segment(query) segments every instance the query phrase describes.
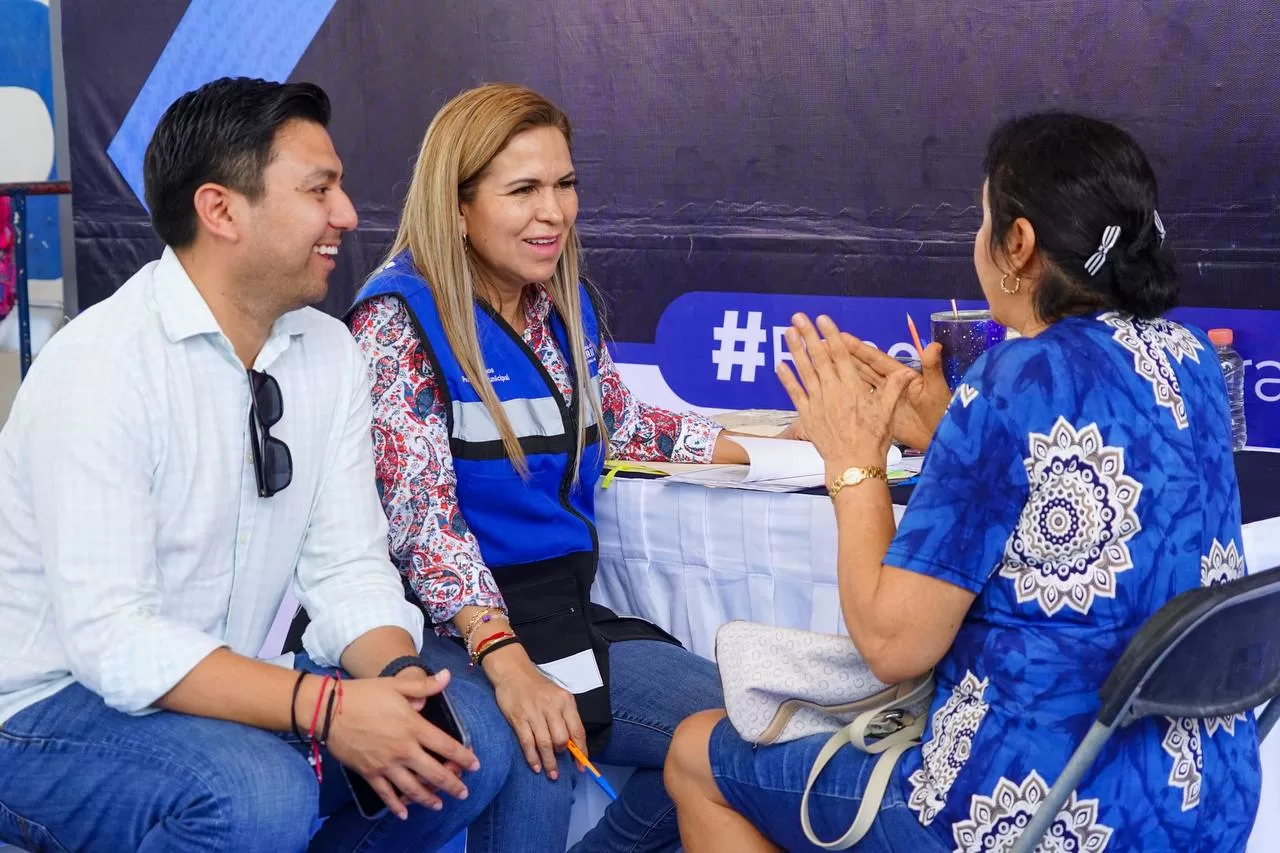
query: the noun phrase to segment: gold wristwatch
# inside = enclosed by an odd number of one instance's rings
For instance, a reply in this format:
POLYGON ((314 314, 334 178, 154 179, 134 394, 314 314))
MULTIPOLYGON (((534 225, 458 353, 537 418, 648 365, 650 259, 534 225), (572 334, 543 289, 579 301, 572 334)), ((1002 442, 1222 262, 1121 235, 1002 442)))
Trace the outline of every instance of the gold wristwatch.
POLYGON ((887 475, 884 467, 867 467, 855 466, 846 469, 834 479, 828 488, 830 497, 833 501, 843 488, 857 485, 869 479, 878 479, 887 483, 887 475))

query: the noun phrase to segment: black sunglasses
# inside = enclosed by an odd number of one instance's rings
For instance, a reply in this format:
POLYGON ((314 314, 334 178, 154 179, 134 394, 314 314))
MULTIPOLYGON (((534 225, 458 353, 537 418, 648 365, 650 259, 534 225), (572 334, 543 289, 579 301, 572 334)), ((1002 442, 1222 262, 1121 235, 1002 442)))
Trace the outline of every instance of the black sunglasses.
POLYGON ((291 482, 293 470, 290 450, 284 442, 270 435, 269 429, 281 420, 283 412, 282 395, 277 381, 267 373, 250 369, 248 373, 251 389, 251 403, 249 415, 249 425, 253 446, 253 461, 259 497, 270 497, 286 488, 291 482))

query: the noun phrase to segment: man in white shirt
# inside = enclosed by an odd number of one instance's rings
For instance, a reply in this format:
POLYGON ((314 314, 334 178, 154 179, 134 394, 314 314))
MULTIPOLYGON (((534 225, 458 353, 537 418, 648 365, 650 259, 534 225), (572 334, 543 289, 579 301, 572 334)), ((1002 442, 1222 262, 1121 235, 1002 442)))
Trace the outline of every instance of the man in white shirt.
MULTIPOLYGON (((50 341, 24 382, 0 439, 0 838, 34 849, 199 851, 430 850, 448 841, 485 807, 505 780, 514 748, 508 739, 463 746, 417 713, 449 681, 447 672, 431 675, 418 656, 424 624, 388 558, 385 521, 374 482, 367 366, 344 325, 307 306, 322 300, 342 237, 358 220, 341 186, 342 167, 327 132, 330 102, 318 86, 222 79, 181 97, 166 111, 148 147, 144 172, 153 226, 168 248, 105 301, 87 310, 50 341), (295 665, 255 660, 290 583, 313 620, 295 665), (347 775, 365 778, 390 811, 367 821, 354 805, 347 775)), ((464 729, 487 730, 503 724, 485 699, 457 683, 447 691, 464 729)))

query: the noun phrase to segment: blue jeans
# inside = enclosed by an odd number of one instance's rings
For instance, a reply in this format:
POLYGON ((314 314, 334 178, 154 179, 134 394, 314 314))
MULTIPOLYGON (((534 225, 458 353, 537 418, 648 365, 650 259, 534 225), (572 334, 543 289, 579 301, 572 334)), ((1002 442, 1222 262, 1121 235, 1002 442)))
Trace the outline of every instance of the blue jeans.
MULTIPOLYGON (((800 822, 800 804, 808 774, 828 736, 817 735, 774 746, 758 747, 740 738, 726 717, 717 724, 710 739, 709 755, 712 771, 719 788, 729 805, 753 824, 775 844, 788 851, 822 851, 807 840, 800 822)), ((818 838, 828 842, 842 836, 852 824, 877 757, 848 746, 840 750, 819 776, 809 800, 812 829, 818 838)), ((921 825, 904 800, 899 779, 891 779, 872 828, 856 846, 858 853, 943 853, 950 850, 933 831, 921 825)))
MULTIPOLYGON (((278 735, 235 723, 162 711, 138 718, 107 708, 100 697, 76 683, 20 712, 0 726, 0 839, 30 851, 102 851, 106 853, 175 851, 244 853, 248 851, 432 851, 444 845, 476 818, 503 785, 512 761, 509 743, 498 738, 473 744, 482 768, 463 777, 470 793, 460 802, 445 796, 439 813, 411 804, 406 822, 388 814, 375 822, 364 819, 357 811, 337 760, 326 754, 322 786, 292 736, 278 735), (317 819, 326 818, 317 832, 317 819)), ((459 714, 472 729, 506 725, 489 696, 474 685, 454 683, 447 688, 459 714)), ((318 671, 302 654, 297 667, 318 671)))
MULTIPOLYGON (((637 639, 610 646, 610 694, 614 721, 607 746, 591 756, 592 762, 637 768, 599 822, 574 849, 575 853, 602 851, 674 851, 680 846, 674 806, 664 787, 662 770, 675 728, 686 716, 724 704, 716 665, 672 644, 637 639)), ((559 780, 531 772, 506 721, 498 729, 470 732, 474 742, 504 738, 512 745, 513 765, 507 784, 468 831, 467 853, 522 853, 565 850, 575 784, 594 784, 579 774, 568 753, 560 755, 559 780)), ((469 669, 466 654, 451 641, 427 637, 422 656, 435 668, 450 668, 456 683, 467 682, 492 694, 492 688, 481 670, 469 669)))

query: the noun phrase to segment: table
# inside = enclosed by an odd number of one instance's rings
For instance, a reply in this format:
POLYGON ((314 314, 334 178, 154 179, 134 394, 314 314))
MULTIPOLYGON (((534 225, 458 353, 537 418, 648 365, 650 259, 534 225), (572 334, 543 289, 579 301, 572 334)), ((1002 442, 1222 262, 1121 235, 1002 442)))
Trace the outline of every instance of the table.
MULTIPOLYGON (((618 611, 647 618, 672 632, 697 654, 714 659, 714 634, 719 625, 735 618, 830 633, 846 633, 840 611, 835 565, 836 549, 835 517, 828 497, 820 494, 751 492, 620 476, 596 494, 600 557, 593 599, 618 611)), ((1255 572, 1280 565, 1280 452, 1250 449, 1236 454, 1244 523, 1244 550, 1249 570, 1255 572)), ((1249 848, 1250 853, 1280 853, 1280 816, 1263 806, 1249 848)), ((1278 733, 1265 743, 1263 804, 1280 800, 1280 737, 1278 733)), ((909 493, 902 487, 894 489, 895 517, 900 517, 909 493)))

